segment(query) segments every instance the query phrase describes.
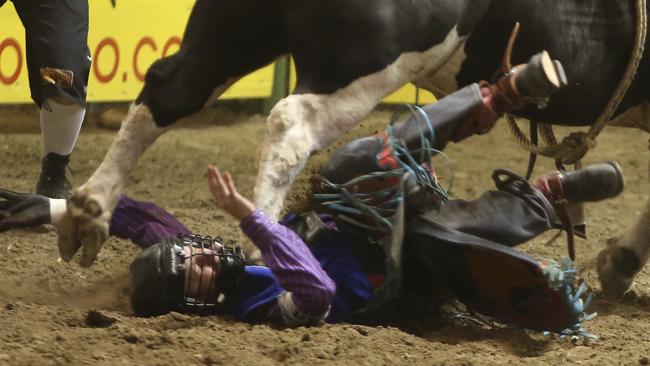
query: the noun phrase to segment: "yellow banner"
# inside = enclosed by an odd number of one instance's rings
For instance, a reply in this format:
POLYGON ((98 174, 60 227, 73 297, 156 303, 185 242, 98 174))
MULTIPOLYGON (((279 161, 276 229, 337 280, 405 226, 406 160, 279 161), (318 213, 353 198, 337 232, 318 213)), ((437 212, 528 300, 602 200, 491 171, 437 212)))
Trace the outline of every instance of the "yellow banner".
MULTIPOLYGON (((383 99, 382 103, 391 104, 426 104, 435 102, 436 100, 435 96, 431 93, 423 89, 417 88, 414 84, 409 83, 383 99)), ((293 90, 296 84, 297 77, 296 76, 295 66, 292 59, 291 64, 289 82, 290 90, 293 90)))
MULTIPOLYGON (((88 42, 93 60, 88 89, 88 101, 93 102, 134 100, 142 87, 144 75, 148 67, 157 59, 177 51, 186 23, 195 0, 177 0, 171 1, 149 0, 118 0, 114 9, 108 0, 91 0, 89 4, 90 29, 88 42)), ((24 29, 11 2, 7 2, 0 10, 0 103, 25 103, 30 101, 25 51, 24 29)), ((273 66, 269 65, 245 77, 229 88, 221 97, 222 99, 245 98, 265 98, 270 96, 273 79, 273 66)), ((416 88, 408 85, 387 98, 386 102, 415 103, 416 88)), ((431 94, 421 95, 420 103, 433 101, 431 94)))
MULTIPOLYGON (((118 101, 133 100, 142 88, 144 75, 148 67, 157 59, 177 51, 194 0, 178 0, 162 2, 158 0, 118 0, 114 9, 108 0, 91 0, 89 4, 90 29, 88 42, 93 60, 88 89, 88 101, 118 101)), ((11 2, 7 2, 0 10, 0 103, 22 103, 30 101, 30 96, 26 65, 24 29, 11 2)), ((221 98, 265 98, 270 95, 273 73, 272 64, 242 79, 223 94, 221 98)))

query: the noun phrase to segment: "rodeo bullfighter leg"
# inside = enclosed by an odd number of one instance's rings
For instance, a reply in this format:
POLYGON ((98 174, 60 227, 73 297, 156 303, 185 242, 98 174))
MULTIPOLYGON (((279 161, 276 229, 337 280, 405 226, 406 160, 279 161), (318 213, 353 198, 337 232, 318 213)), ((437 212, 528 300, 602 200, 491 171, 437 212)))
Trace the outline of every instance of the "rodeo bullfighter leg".
MULTIPOLYGON (((380 71, 359 78, 329 94, 312 93, 304 84, 313 84, 313 80, 318 78, 303 73, 296 89, 296 93, 280 101, 273 109, 267 121, 268 133, 261 152, 260 166, 255 187, 255 204, 273 218, 279 216, 287 192, 296 175, 301 171, 310 155, 328 146, 354 126, 372 110, 384 97, 409 81, 423 76, 439 67, 461 46, 464 39, 454 26, 441 43, 423 52, 409 52, 401 54, 398 58, 380 71)), ((297 70, 301 69, 300 58, 296 56, 297 70)))

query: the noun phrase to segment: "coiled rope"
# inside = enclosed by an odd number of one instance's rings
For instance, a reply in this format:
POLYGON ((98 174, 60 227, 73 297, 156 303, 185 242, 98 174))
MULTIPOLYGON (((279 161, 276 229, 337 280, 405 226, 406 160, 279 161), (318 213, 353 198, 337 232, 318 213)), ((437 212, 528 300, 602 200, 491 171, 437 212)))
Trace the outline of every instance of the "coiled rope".
POLYGON ((580 131, 571 133, 559 143, 556 140, 551 126, 544 123, 539 123, 541 135, 547 146, 538 146, 530 141, 519 128, 516 122, 516 117, 512 115, 507 115, 507 122, 511 132, 521 147, 533 154, 550 157, 564 164, 574 164, 584 157, 589 150, 596 146, 596 139, 610 120, 622 101, 638 70, 644 51, 647 32, 647 15, 646 0, 636 0, 636 31, 633 52, 631 56, 625 73, 612 97, 599 117, 587 132, 580 131))
POLYGON ((334 193, 314 194, 314 198, 321 201, 321 204, 336 213, 340 219, 349 223, 365 231, 386 234, 392 232, 393 228, 392 220, 404 198, 404 184, 405 176, 412 175, 423 189, 433 194, 441 205, 448 200, 447 190, 452 187, 453 179, 453 173, 449 158, 443 153, 431 147, 435 138, 435 133, 432 122, 424 111, 420 107, 412 105, 403 105, 394 112, 386 129, 386 142, 391 148, 391 153, 400 166, 391 170, 375 172, 359 176, 341 184, 336 184, 323 177, 322 186, 325 191, 334 193), (393 126, 396 121, 400 110, 407 108, 415 117, 419 128, 420 148, 409 151, 405 142, 395 136, 393 132, 393 126), (427 169, 418 162, 429 162, 434 154, 440 154, 445 157, 449 166, 450 174, 449 185, 447 189, 443 188, 431 171, 427 169), (358 191, 359 185, 369 181, 387 180, 392 178, 399 178, 398 184, 370 192, 358 191), (349 215, 364 218, 363 222, 349 215), (412 155, 419 155, 419 160, 414 159, 412 155), (431 136, 427 138, 425 131, 431 136))

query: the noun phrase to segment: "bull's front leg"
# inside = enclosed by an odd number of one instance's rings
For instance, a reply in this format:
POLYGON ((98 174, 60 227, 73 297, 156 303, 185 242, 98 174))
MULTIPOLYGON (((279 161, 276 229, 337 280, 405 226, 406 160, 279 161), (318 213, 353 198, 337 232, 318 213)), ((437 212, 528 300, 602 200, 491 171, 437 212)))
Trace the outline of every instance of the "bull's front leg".
POLYGON ((603 291, 608 295, 617 296, 623 295, 630 287, 636 275, 643 267, 647 261, 650 254, 650 199, 646 204, 645 209, 634 224, 626 229, 620 236, 610 239, 607 247, 598 254, 597 261, 597 270, 603 291))
POLYGON ((650 198, 646 203, 645 208, 634 224, 626 228, 624 232, 608 241, 608 246, 599 253, 597 257, 597 270, 603 291, 608 295, 613 296, 621 296, 629 289, 637 273, 641 270, 648 260, 650 256, 650 198))
POLYGON ((255 205, 271 217, 277 219, 283 206, 283 201, 292 182, 304 166, 312 151, 313 142, 307 121, 307 112, 300 103, 300 97, 292 95, 278 102, 271 112, 267 120, 267 135, 260 153, 260 164, 254 191, 255 205))
POLYGON ((58 246, 61 258, 65 261, 70 261, 77 251, 82 247, 82 255, 79 262, 80 266, 87 267, 94 262, 104 242, 108 239, 111 215, 126 184, 130 173, 143 153, 166 129, 156 127, 149 109, 143 104, 132 106, 105 158, 87 182, 73 192, 69 202, 67 211, 58 228, 58 246))
MULTIPOLYGON (((277 218, 282 208, 284 198, 292 182, 303 167, 311 154, 329 145, 364 118, 385 96, 412 80, 420 78, 441 67, 449 57, 463 44, 464 37, 453 27, 442 42, 423 52, 410 52, 401 54, 398 58, 381 70, 358 78, 347 85, 343 85, 331 94, 317 94, 307 93, 307 87, 300 84, 300 80, 320 80, 324 77, 319 70, 310 70, 304 67, 296 89, 303 94, 294 94, 280 101, 273 109, 267 121, 268 135, 262 151, 255 189, 255 204, 273 218, 277 218)), ((336 70, 332 69, 328 74, 337 75, 336 70)), ((301 65, 297 63, 297 68, 301 70, 301 65)))
MULTIPOLYGON (((354 126, 371 111, 386 93, 377 92, 374 94, 349 89, 331 95, 309 94, 291 95, 277 103, 267 119, 267 135, 261 151, 260 164, 254 192, 256 206, 272 218, 277 219, 283 207, 283 201, 291 184, 305 165, 310 155, 328 146, 354 126)), ((356 90, 360 87, 353 84, 356 90)))
MULTIPOLYGON (((294 94, 280 101, 273 109, 267 121, 268 135, 263 146, 255 189, 255 204, 273 218, 277 218, 283 206, 283 201, 292 182, 304 166, 309 156, 332 143, 360 121, 387 95, 411 80, 417 79, 440 67, 455 50, 462 45, 463 39, 454 27, 447 35, 444 41, 423 52, 411 52, 400 55, 395 61, 379 71, 359 78, 330 94, 307 93, 304 85, 297 84, 296 90, 300 90, 303 94, 294 94)), ((297 79, 319 80, 322 76, 319 70, 303 70, 303 75, 297 79), (308 71, 316 72, 312 75, 306 75, 308 71)), ((330 69, 330 75, 337 74, 330 69)))

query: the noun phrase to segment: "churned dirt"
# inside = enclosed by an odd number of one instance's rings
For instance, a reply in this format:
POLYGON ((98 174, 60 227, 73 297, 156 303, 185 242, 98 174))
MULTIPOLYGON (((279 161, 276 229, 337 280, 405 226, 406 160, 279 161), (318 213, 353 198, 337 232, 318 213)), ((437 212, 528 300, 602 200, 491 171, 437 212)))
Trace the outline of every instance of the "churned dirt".
MULTIPOLYGON (((110 238, 92 269, 81 269, 75 262, 59 264, 55 232, 20 230, 0 235, 0 364, 15 365, 35 364, 154 365, 180 364, 187 365, 248 365, 303 364, 377 365, 564 364, 647 364, 650 352, 650 272, 644 268, 627 297, 615 301, 598 297, 591 309, 600 315, 585 326, 601 338, 594 342, 544 337, 513 328, 492 329, 475 325, 456 325, 409 328, 330 325, 317 328, 275 329, 265 325, 248 325, 225 318, 188 316, 174 313, 153 319, 138 319, 131 315, 128 303, 128 266, 137 249, 128 242, 110 238)), ((197 233, 242 239, 235 222, 212 206, 206 184, 206 164, 212 163, 232 172, 242 191, 250 197, 255 179, 258 150, 264 134, 264 117, 217 109, 201 116, 201 121, 167 133, 147 152, 133 174, 128 193, 139 199, 154 201, 170 210, 197 233)), ((603 133, 595 150, 589 154, 586 163, 612 159, 620 162, 626 174, 626 190, 621 197, 587 207, 590 238, 577 241, 578 265, 589 284, 598 290, 594 258, 610 237, 635 220, 648 197, 648 135, 637 130, 609 128, 603 133)), ((490 170, 501 166, 523 173, 528 156, 517 147, 501 121, 491 134, 471 138, 461 145, 450 145, 446 152, 452 160, 455 180, 452 195, 468 199, 491 187, 490 170)), ((40 137, 33 109, 0 109, 0 186, 19 191, 33 191, 40 165, 40 137)), ((82 184, 100 162, 116 132, 87 126, 83 130, 71 163, 74 185, 82 184)), ((521 250, 543 257, 557 258, 567 254, 563 238, 548 245, 551 234, 522 246, 521 250)), ((318 154, 299 180, 286 203, 290 208, 301 205, 310 176, 326 156, 318 154)), ((375 112, 347 138, 382 128, 390 113, 375 112)), ((435 160, 441 175, 448 180, 449 172, 441 159, 435 160)), ((535 170, 539 174, 553 166, 545 160, 535 170)))

